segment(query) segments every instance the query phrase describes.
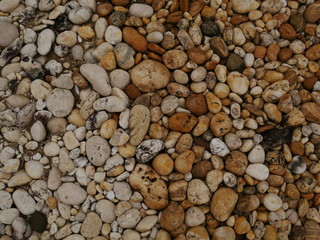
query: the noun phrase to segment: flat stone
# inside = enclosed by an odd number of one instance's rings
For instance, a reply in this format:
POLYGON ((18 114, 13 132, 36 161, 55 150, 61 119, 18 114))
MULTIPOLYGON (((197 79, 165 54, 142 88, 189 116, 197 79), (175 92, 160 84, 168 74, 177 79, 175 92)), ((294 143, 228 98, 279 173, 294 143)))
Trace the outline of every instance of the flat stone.
POLYGON ((236 205, 238 198, 238 197, 237 193, 233 190, 229 188, 219 188, 214 194, 211 203, 211 212, 216 219, 221 222, 226 221, 231 214, 233 210, 236 205))
POLYGON ((142 105, 137 105, 133 106, 130 112, 129 124, 130 136, 130 141, 129 139, 130 144, 136 146, 140 144, 144 138, 149 128, 150 122, 150 112, 148 108, 142 105))
MULTIPOLYGON (((3 48, 4 48, 10 45, 15 39, 19 37, 19 33, 17 27, 9 22, 1 20, 0 21, 0 33, 1 37, 0 42, 0 47, 3 48)), ((18 1, 19 3, 19 0, 18 1)))
POLYGON ((98 136, 94 136, 90 138, 89 138, 86 143, 86 153, 89 160, 93 165, 98 166, 102 166, 106 161, 109 157, 111 152, 109 144, 104 138, 98 136))
POLYGON ((30 196, 28 192, 23 189, 17 189, 13 194, 12 196, 13 200, 14 203, 21 213, 25 215, 29 215, 35 212, 36 210, 36 203, 34 199, 30 196))
POLYGON ((263 181, 267 179, 269 175, 269 169, 264 164, 260 163, 254 163, 249 165, 246 170, 246 173, 252 177, 258 180, 263 181))
POLYGON ((87 215, 82 224, 80 231, 81 235, 87 238, 92 238, 97 236, 101 233, 100 232, 102 226, 102 222, 99 216, 95 213, 92 212, 88 214, 87 215))
POLYGON ((64 183, 58 188, 57 193, 60 200, 60 201, 66 204, 73 205, 81 204, 86 199, 87 195, 86 191, 77 185, 73 183, 64 183))
POLYGON ((58 117, 64 117, 66 116, 71 112, 74 105, 74 97, 72 93, 68 90, 66 89, 54 88, 47 97, 46 100, 47 107, 50 112, 55 116, 58 117))

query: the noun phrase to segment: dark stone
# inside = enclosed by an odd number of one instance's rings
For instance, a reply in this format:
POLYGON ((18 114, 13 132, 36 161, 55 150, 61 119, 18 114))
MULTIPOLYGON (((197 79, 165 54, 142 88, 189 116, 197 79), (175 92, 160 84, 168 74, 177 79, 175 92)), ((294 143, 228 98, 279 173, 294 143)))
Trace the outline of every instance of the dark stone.
POLYGON ((245 64, 243 59, 239 56, 237 54, 231 53, 233 54, 230 54, 227 60, 227 64, 226 64, 228 71, 232 72, 233 71, 237 71, 241 73, 245 68, 245 64))
POLYGON ((126 19, 126 14, 124 12, 116 11, 111 14, 109 19, 110 19, 112 25, 114 25, 118 27, 121 27, 124 23, 126 19))
POLYGON ((60 32, 67 31, 65 30, 69 30, 71 29, 73 25, 66 15, 62 15, 60 16, 55 20, 55 24, 53 25, 53 29, 54 29, 60 32))
POLYGON ((200 179, 205 180, 208 173, 209 172, 214 169, 210 161, 201 161, 197 163, 192 167, 192 168, 191 172, 194 179, 200 179))
POLYGON ((304 240, 305 238, 305 228, 302 226, 293 226, 291 233, 289 237, 289 239, 294 240, 304 240))
POLYGON ((33 230, 40 233, 44 232, 46 230, 47 224, 48 224, 46 215, 41 212, 36 211, 36 212, 32 214, 31 218, 29 220, 30 225, 32 230, 33 230))
POLYGON ((265 149, 270 149, 275 148, 283 144, 291 142, 290 141, 292 136, 292 132, 291 129, 287 128, 277 129, 279 128, 275 128, 260 134, 263 136, 263 140, 261 144, 265 149))
POLYGON ((205 36, 214 37, 212 36, 217 36, 221 33, 220 32, 218 25, 212 20, 207 20, 203 22, 200 26, 202 31, 205 36))
POLYGON ((303 32, 306 26, 306 23, 304 18, 302 14, 300 13, 296 13, 290 16, 290 23, 297 32, 303 32))

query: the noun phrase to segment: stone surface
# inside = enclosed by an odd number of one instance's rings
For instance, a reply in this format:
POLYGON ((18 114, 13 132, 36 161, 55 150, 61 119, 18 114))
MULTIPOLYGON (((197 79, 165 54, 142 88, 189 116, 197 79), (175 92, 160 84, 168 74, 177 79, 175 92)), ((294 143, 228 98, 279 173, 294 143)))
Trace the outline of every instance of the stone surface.
POLYGON ((140 90, 144 92, 150 92, 163 88, 168 84, 169 80, 169 72, 167 68, 162 64, 153 60, 144 60, 144 61, 134 67, 130 73, 131 79, 134 85, 140 90))
POLYGON ((210 210, 211 208, 211 212, 215 218, 219 221, 226 221, 235 207, 238 199, 238 195, 232 189, 228 188, 219 188, 214 194, 212 198, 211 205, 210 210))
POLYGON ((12 198, 15 205, 19 210, 22 214, 27 215, 34 213, 36 210, 36 203, 34 199, 30 196, 28 192, 22 189, 18 189, 12 194, 12 198))
POLYGON ((109 144, 106 140, 101 137, 97 136, 92 136, 94 137, 89 138, 86 143, 86 151, 89 161, 90 161, 96 166, 102 166, 106 161, 109 157, 111 152, 109 144))
POLYGON ((164 150, 164 144, 161 140, 155 139, 148 139, 139 144, 136 150, 136 152, 137 162, 142 163, 146 163, 153 159, 163 148, 164 150))
POLYGON ((9 22, 1 20, 0 21, 0 35, 2 36, 0 42, 0 47, 3 48, 4 48, 10 45, 15 39, 19 37, 19 33, 17 27, 9 22))
POLYGON ((61 202, 71 205, 75 205, 83 203, 87 196, 87 192, 77 185, 73 183, 64 183, 58 188, 57 193, 61 202))

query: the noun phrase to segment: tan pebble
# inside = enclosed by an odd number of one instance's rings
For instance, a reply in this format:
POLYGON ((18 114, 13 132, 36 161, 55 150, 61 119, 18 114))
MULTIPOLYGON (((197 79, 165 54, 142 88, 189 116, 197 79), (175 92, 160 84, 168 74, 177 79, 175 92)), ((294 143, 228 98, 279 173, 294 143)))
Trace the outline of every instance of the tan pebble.
POLYGON ((160 219, 160 223, 161 227, 169 231, 176 231, 178 227, 180 227, 183 222, 184 222, 184 218, 185 214, 183 208, 176 202, 171 202, 166 209, 163 210, 162 215, 160 219))
POLYGON ((189 240, 196 238, 197 239, 206 240, 210 240, 209 234, 208 233, 205 227, 201 226, 197 226, 189 229, 186 234, 186 239, 189 240))
POLYGON ((46 204, 47 204, 50 210, 52 210, 56 208, 58 204, 56 198, 52 197, 48 197, 46 200, 46 204))
POLYGON ((214 194, 211 203, 211 212, 215 218, 219 221, 226 221, 232 212, 235 206, 238 199, 238 196, 236 192, 229 188, 219 188, 214 194))
POLYGON ((80 113, 80 109, 76 109, 72 110, 72 111, 68 117, 68 122, 77 126, 78 127, 85 126, 86 122, 86 120, 82 118, 81 119, 80 113))
POLYGON ((230 93, 230 89, 228 85, 223 83, 217 83, 214 89, 214 93, 218 98, 222 99, 226 98, 229 94, 230 93))
POLYGON ((136 150, 136 146, 134 146, 128 143, 125 143, 127 144, 118 147, 119 154, 123 157, 126 158, 133 157, 135 154, 136 150))
POLYGON ((185 174, 191 171, 192 167, 193 164, 195 159, 195 155, 193 151, 191 150, 187 150, 179 155, 175 160, 174 165, 175 165, 175 169, 179 172, 185 174))
POLYGON ((315 103, 311 102, 307 102, 303 104, 302 105, 301 110, 304 115, 306 119, 307 120, 311 122, 320 123, 320 104, 315 103))
POLYGON ((104 68, 105 70, 110 71, 114 70, 116 67, 116 61, 115 56, 113 52, 109 52, 107 53, 102 57, 100 62, 100 66, 104 68))
POLYGON ((188 59, 188 57, 186 53, 180 50, 171 50, 167 52, 162 56, 163 63, 170 69, 176 69, 181 67, 184 66, 188 59))
POLYGON ((270 71, 267 71, 264 77, 265 80, 271 83, 273 83, 284 79, 284 75, 281 73, 277 71, 272 70, 268 70, 270 71))
POLYGON ((234 230, 231 227, 225 226, 217 228, 216 228, 213 233, 213 238, 216 240, 226 240, 226 239, 230 240, 234 240, 236 239, 236 235, 234 230))
POLYGON ((214 93, 210 92, 208 92, 205 96, 208 108, 208 110, 212 113, 216 113, 220 112, 221 108, 222 110, 222 105, 221 101, 214 93))
POLYGON ((168 189, 169 193, 169 198, 173 201, 183 201, 186 199, 187 193, 188 182, 185 180, 177 180, 179 181, 175 181, 170 184, 168 189))
POLYGON ((77 32, 81 37, 82 38, 85 40, 89 40, 95 38, 95 34, 93 30, 90 26, 83 26, 79 27, 79 28, 77 32))
POLYGON ((179 139, 176 145, 176 151, 177 153, 181 153, 187 150, 190 150, 192 147, 193 142, 193 138, 192 138, 191 134, 183 134, 179 139))
POLYGON ((241 217, 237 217, 235 220, 234 228, 236 233, 241 235, 244 234, 245 234, 250 231, 251 227, 250 229, 250 225, 249 223, 244 216, 239 216, 241 217))
POLYGON ((196 136, 196 137, 201 135, 208 130, 210 122, 210 119, 205 115, 203 115, 198 118, 198 123, 195 127, 192 132, 193 135, 196 136))
POLYGON ((277 240, 278 238, 278 234, 276 230, 273 226, 269 225, 265 225, 265 231, 266 229, 264 236, 263 235, 263 240, 277 240))
POLYGON ((161 175, 168 175, 173 171, 174 163, 173 161, 168 154, 164 153, 156 156, 152 162, 152 166, 157 173, 161 175))
POLYGON ((235 150, 230 153, 230 155, 225 162, 225 169, 239 176, 240 176, 244 175, 248 164, 248 160, 247 156, 243 153, 239 151, 235 150))
POLYGON ((101 126, 100 130, 100 134, 103 138, 110 139, 114 133, 117 128, 117 122, 113 119, 109 119, 105 121, 101 126))
POLYGON ((277 123, 280 123, 282 120, 282 114, 278 109, 278 107, 274 104, 270 103, 266 103, 264 106, 264 110, 266 113, 269 119, 277 123))
POLYGON ((318 45, 315 45, 310 48, 306 51, 305 55, 308 60, 314 61, 320 59, 320 44, 316 44, 318 45))
POLYGON ((276 60, 278 55, 280 51, 280 48, 278 44, 271 44, 268 46, 267 53, 267 58, 268 56, 269 60, 274 61, 276 60))
POLYGON ((213 134, 218 137, 223 136, 229 132, 231 130, 232 126, 232 122, 228 115, 226 113, 222 112, 215 114, 210 123, 210 128, 213 134))

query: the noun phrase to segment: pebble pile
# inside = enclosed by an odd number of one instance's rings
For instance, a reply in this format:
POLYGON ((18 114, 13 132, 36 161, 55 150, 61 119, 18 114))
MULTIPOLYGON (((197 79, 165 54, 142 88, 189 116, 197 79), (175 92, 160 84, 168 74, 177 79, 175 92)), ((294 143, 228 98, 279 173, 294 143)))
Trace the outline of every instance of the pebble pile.
POLYGON ((320 240, 320 0, 314 0, 35 0, 0 0, 0 240, 241 240, 320 240))

